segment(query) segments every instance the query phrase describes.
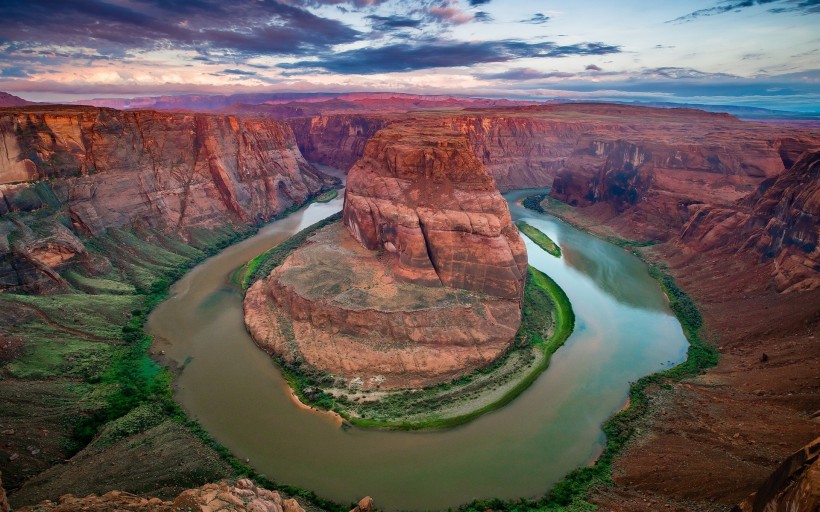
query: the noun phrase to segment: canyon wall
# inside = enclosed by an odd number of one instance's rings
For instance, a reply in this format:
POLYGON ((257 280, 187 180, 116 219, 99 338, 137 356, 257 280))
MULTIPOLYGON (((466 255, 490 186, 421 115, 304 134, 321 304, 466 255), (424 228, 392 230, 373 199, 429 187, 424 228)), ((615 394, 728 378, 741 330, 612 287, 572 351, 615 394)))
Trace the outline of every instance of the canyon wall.
POLYGON ((320 191, 327 180, 302 158, 289 125, 271 120, 218 115, 138 111, 130 112, 84 107, 47 106, 0 110, 0 235, 0 289, 24 288, 46 275, 49 282, 60 280, 50 269, 84 251, 78 236, 99 236, 111 228, 142 225, 185 236, 191 228, 214 227, 231 223, 258 224, 272 218, 320 191))
POLYGON ((389 116, 374 114, 365 115, 349 114, 292 118, 287 121, 294 133, 300 150, 305 157, 310 161, 333 167, 346 171, 362 156, 367 141, 375 135, 377 131, 388 125, 394 119, 389 116))
POLYGON ((681 232, 678 244, 684 250, 741 256, 771 266, 774 285, 778 291, 811 290, 820 287, 820 172, 820 150, 806 152, 789 170, 774 178, 764 181, 756 191, 736 204, 727 206, 717 206, 709 204, 695 204, 688 207, 688 220, 681 232))

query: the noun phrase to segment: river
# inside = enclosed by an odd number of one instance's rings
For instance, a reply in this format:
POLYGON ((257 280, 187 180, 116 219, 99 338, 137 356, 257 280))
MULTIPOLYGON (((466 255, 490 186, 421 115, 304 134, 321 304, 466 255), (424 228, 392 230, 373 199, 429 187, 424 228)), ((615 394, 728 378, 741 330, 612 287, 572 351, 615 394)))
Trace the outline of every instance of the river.
POLYGON ((615 246, 577 230, 557 219, 525 209, 515 202, 536 191, 517 191, 506 195, 514 219, 524 219, 561 245, 564 257, 555 259, 525 237, 530 264, 550 275, 566 291, 576 314, 576 328, 566 344, 553 355, 551 365, 528 390, 508 405, 458 428, 429 432, 389 432, 340 427, 331 416, 298 407, 291 399, 289 388, 271 359, 254 345, 243 325, 241 291, 229 283, 229 276, 237 267, 307 226, 340 210, 343 196, 325 204, 314 204, 284 219, 268 224, 254 237, 230 247, 200 264, 172 286, 171 297, 152 312, 146 329, 155 337, 154 346, 184 368, 176 382, 175 398, 213 437, 270 479, 309 489, 324 497, 347 503, 370 494, 382 510, 447 509, 477 498, 539 497, 571 470, 593 461, 603 446, 602 422, 625 404, 630 381, 685 360, 687 342, 662 293, 639 259, 615 246))

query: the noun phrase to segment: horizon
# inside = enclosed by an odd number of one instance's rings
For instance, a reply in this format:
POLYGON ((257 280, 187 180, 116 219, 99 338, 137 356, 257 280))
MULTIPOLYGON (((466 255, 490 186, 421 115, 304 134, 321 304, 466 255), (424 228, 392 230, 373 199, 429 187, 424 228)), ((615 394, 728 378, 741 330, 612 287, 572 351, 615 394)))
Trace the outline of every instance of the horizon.
POLYGON ((245 2, 229 9, 209 0, 167 3, 154 0, 87 0, 67 3, 41 1, 23 5, 0 4, 0 15, 5 21, 0 30, 0 90, 30 101, 59 103, 104 98, 272 93, 391 93, 540 101, 579 101, 751 107, 810 114, 820 114, 820 40, 814 30, 820 11, 820 0, 687 1, 656 6, 635 0, 616 6, 605 2, 553 2, 535 7, 508 0, 330 0, 245 2))

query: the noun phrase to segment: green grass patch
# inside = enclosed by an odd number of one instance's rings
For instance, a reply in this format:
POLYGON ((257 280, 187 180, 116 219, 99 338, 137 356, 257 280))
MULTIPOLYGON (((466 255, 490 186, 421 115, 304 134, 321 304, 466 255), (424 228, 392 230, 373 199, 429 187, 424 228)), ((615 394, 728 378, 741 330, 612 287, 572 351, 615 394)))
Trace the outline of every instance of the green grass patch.
POLYGON ((519 230, 545 251, 555 257, 560 258, 562 253, 560 247, 551 239, 545 234, 536 228, 523 221, 518 221, 515 223, 519 230))
POLYGON ((313 201, 320 203, 326 203, 332 200, 337 198, 338 194, 337 189, 331 189, 316 197, 313 201))
POLYGON ((85 333, 92 338, 101 338, 109 340, 120 340, 122 336, 121 325, 128 321, 131 310, 142 306, 142 299, 134 295, 92 295, 75 293, 43 296, 15 294, 3 294, 0 301, 8 301, 17 303, 48 318, 54 325, 79 334, 85 333))
POLYGON ((109 344, 84 340, 74 336, 68 336, 62 331, 35 319, 21 326, 25 329, 25 345, 24 354, 5 366, 10 376, 20 379, 28 379, 79 378, 91 383, 99 380, 103 371, 112 361, 116 348, 109 344))
POLYGON ((131 295, 136 293, 136 289, 132 285, 111 279, 95 278, 85 276, 75 271, 70 271, 65 272, 64 276, 69 282, 73 286, 84 292, 91 294, 102 294, 131 295))

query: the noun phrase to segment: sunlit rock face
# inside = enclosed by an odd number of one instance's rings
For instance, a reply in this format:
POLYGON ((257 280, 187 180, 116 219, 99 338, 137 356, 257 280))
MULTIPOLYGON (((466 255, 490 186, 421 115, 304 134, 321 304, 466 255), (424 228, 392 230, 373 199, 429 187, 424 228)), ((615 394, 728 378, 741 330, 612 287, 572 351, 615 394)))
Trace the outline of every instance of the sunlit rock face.
POLYGON ((382 250, 392 255, 392 264, 397 277, 406 281, 427 286, 443 285, 510 299, 520 299, 526 271, 526 250, 516 228, 512 223, 506 202, 495 187, 494 182, 472 151, 467 138, 434 122, 421 126, 416 122, 403 122, 381 131, 368 143, 362 159, 350 169, 344 207, 344 222, 353 236, 365 247, 372 250, 382 250))
POLYGON ((689 208, 690 219, 682 230, 680 243, 687 249, 702 252, 711 251, 726 254, 739 254, 765 264, 771 268, 773 283, 778 291, 804 291, 820 288, 820 150, 806 152, 791 168, 777 177, 764 181, 756 191, 733 206, 693 205, 689 208))

